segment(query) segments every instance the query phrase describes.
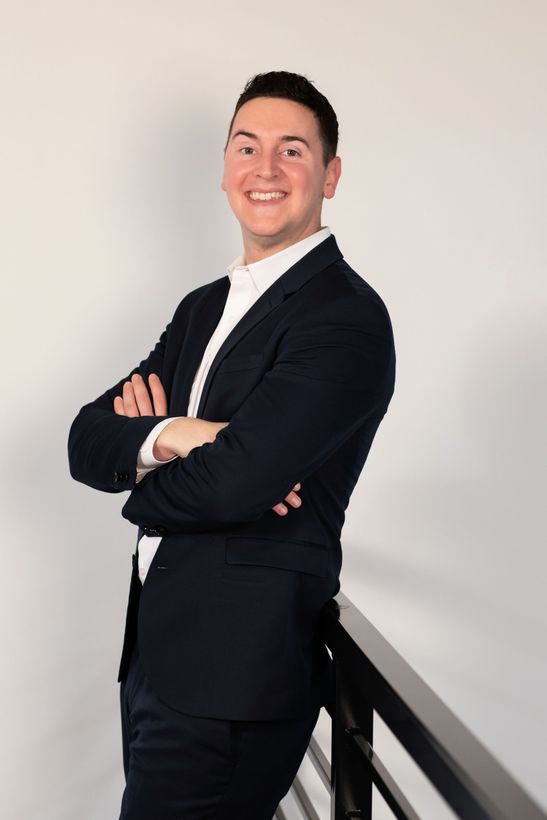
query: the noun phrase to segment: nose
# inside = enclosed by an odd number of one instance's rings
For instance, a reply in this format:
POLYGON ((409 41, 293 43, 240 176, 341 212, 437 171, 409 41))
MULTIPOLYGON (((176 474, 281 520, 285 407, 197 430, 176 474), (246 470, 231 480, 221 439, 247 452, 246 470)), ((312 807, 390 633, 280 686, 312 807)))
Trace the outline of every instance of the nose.
POLYGON ((266 179, 274 178, 279 175, 278 162, 278 158, 275 151, 270 152, 264 151, 259 157, 256 166, 255 172, 257 176, 266 179))

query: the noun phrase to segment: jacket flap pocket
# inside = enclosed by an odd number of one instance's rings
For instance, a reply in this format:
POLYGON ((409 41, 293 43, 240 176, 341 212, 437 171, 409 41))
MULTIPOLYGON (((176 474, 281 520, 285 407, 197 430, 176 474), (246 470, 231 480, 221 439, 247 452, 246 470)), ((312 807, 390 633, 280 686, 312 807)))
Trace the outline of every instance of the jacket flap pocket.
POLYGON ((323 577, 327 576, 328 564, 328 546, 312 542, 280 540, 248 536, 227 536, 226 541, 226 561, 230 564, 245 564, 269 566, 303 572, 323 577))

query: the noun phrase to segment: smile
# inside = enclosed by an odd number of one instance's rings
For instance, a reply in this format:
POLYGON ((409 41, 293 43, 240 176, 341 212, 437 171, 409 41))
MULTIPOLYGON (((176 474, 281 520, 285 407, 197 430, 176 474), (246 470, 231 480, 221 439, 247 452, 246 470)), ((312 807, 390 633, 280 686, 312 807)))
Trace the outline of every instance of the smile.
POLYGON ((264 201, 279 200, 284 198, 287 196, 286 192, 279 191, 267 192, 254 191, 250 191, 245 195, 253 201, 264 201))

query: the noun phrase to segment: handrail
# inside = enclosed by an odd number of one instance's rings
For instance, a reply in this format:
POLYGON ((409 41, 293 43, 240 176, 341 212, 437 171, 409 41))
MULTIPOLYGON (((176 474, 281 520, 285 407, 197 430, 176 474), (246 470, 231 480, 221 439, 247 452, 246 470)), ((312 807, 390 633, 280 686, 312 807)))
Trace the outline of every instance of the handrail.
MULTIPOLYGON (((354 817, 370 820, 372 816, 372 784, 376 785, 396 817, 402 820, 419 820, 419 816, 375 751, 373 744, 373 714, 377 713, 398 739, 438 792, 461 820, 547 820, 547 815, 500 763, 464 725, 371 623, 342 592, 323 609, 320 626, 321 638, 332 653, 335 671, 335 703, 327 707, 332 719, 331 767, 312 735, 308 753, 324 784, 331 790, 332 820, 343 820, 354 817)), ((293 792, 306 818, 318 817, 297 778, 293 792)), ((278 809, 275 817, 283 817, 282 810, 278 809)))

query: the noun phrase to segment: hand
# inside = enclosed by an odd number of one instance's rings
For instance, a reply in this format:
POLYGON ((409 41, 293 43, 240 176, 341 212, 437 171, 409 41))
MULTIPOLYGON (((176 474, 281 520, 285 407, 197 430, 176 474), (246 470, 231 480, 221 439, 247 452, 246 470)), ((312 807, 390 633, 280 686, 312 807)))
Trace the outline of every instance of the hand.
POLYGON ((167 416, 167 397, 159 376, 154 373, 150 374, 148 381, 153 401, 153 407, 145 383, 141 375, 136 372, 123 386, 123 397, 117 396, 114 400, 114 410, 116 414, 131 417, 159 415, 157 416, 167 416))
MULTIPOLYGON (((300 498, 295 491, 300 490, 301 486, 300 482, 296 483, 293 488, 293 489, 285 498, 293 507, 298 508, 302 503, 300 498)), ((281 502, 277 503, 279 504, 274 505, 273 510, 280 515, 285 515, 288 513, 288 509, 286 505, 281 502)))

